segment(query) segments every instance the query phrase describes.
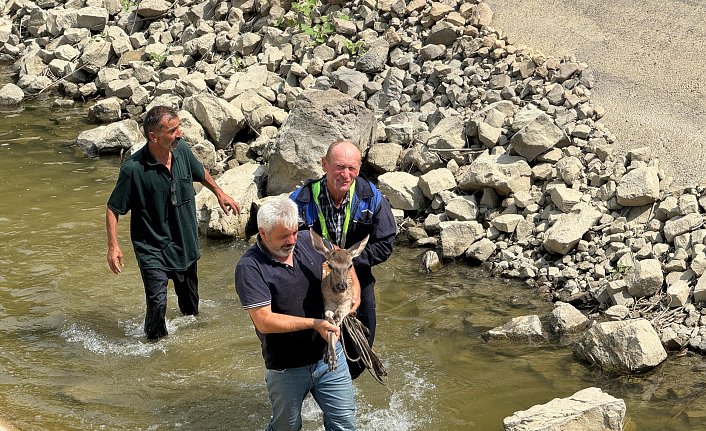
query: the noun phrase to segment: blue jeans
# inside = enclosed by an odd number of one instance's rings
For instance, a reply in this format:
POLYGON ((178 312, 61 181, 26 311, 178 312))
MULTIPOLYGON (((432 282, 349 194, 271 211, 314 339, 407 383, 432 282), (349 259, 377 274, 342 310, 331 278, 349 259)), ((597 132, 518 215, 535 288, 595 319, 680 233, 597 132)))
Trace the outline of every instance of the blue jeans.
POLYGON ((302 419, 301 414, 302 404, 307 394, 311 393, 314 399, 322 410, 325 430, 330 431, 354 431, 356 420, 355 416, 356 408, 352 382, 340 341, 335 348, 338 360, 337 369, 332 372, 328 372, 328 366, 323 359, 312 365, 296 368, 277 370, 266 370, 265 378, 272 408, 272 418, 266 429, 268 431, 299 431, 302 427, 302 419))

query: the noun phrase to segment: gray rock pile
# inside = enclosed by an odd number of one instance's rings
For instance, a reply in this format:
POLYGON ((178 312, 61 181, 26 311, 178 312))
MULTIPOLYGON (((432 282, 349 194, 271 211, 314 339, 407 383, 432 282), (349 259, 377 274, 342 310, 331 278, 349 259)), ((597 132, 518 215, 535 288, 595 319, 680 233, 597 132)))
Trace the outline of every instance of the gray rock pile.
MULTIPOLYGON (((590 100, 594 79, 591 68, 573 58, 553 58, 517 45, 491 26, 492 12, 481 0, 373 0, 335 1, 309 9, 306 2, 283 0, 145 0, 141 1, 93 0, 0 0, 0 56, 14 61, 17 85, 0 91, 0 103, 19 103, 26 96, 54 91, 71 100, 101 100, 88 109, 88 119, 103 125, 81 134, 76 143, 92 156, 120 152, 144 144, 138 128, 141 115, 154 104, 167 104, 179 109, 186 137, 203 163, 229 187, 225 190, 244 203, 289 191, 306 178, 321 174, 319 163, 324 148, 334 139, 352 139, 366 153, 365 168, 391 202, 400 221, 401 237, 419 247, 434 247, 441 260, 463 258, 483 265, 494 275, 523 279, 550 299, 580 305, 597 303, 600 313, 612 306, 627 307, 621 318, 630 319, 649 315, 665 347, 706 350, 706 252, 706 230, 703 226, 706 195, 701 187, 688 187, 673 195, 664 193, 667 176, 645 147, 614 156, 612 136, 600 121, 605 111, 590 100), (239 167, 252 163, 263 165, 257 169, 239 167), (249 178, 255 187, 239 184, 249 178)), ((241 235, 247 218, 229 219, 201 197, 200 223, 204 235, 241 235)), ((438 266, 439 259, 425 253, 425 261, 438 266)))

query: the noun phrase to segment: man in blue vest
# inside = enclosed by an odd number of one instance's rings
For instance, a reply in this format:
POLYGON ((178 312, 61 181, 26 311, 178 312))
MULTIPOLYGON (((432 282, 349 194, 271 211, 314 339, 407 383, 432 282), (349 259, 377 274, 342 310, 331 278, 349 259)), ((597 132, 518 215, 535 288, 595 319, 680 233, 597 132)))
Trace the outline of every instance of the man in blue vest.
MULTIPOLYGON (((388 201, 370 181, 359 175, 362 156, 357 146, 349 141, 341 140, 331 144, 322 160, 322 165, 325 175, 318 179, 308 181, 300 188, 294 191, 290 197, 299 207, 300 230, 313 229, 335 246, 346 249, 369 235, 369 240, 363 252, 353 262, 361 287, 360 305, 357 312, 357 317, 369 330, 368 341, 371 348, 375 337, 376 325, 375 296, 374 291, 375 278, 372 273, 372 266, 385 262, 391 254, 396 233, 396 224, 388 201)), ((361 362, 350 361, 348 365, 352 378, 357 378, 365 369, 361 362)))

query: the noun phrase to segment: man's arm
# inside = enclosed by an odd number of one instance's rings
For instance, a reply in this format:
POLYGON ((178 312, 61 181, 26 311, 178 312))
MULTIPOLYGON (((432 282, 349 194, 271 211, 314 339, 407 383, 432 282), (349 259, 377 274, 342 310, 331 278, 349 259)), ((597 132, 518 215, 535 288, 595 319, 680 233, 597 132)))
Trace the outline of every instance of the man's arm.
POLYGON ((207 169, 204 169, 204 179, 201 183, 212 192, 213 192, 217 199, 220 206, 225 213, 230 214, 233 210, 236 214, 240 214, 240 208, 234 199, 233 199, 223 191, 210 174, 207 169))
POLYGON ((327 340, 327 332, 333 331, 338 339, 341 330, 336 326, 323 319, 317 319, 294 316, 272 312, 270 305, 260 307, 247 309, 250 317, 258 331, 263 334, 276 333, 284 333, 312 329, 316 330, 323 339, 327 340))
POLYGON ((106 227, 108 247, 107 256, 107 261, 111 270, 117 275, 121 272, 124 265, 122 252, 117 240, 117 228, 119 217, 113 210, 106 206, 106 227))

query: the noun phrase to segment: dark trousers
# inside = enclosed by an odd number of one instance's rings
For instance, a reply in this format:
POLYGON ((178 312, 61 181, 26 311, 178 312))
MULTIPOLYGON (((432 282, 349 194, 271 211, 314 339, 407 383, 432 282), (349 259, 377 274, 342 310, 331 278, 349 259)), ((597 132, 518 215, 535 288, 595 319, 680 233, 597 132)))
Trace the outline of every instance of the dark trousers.
MULTIPOLYGON (((376 308, 374 290, 374 279, 372 283, 366 286, 361 286, 361 303, 357 311, 356 317, 369 331, 368 338, 368 344, 372 347, 374 342, 376 325, 376 308)), ((353 380, 358 377, 366 370, 360 361, 354 361, 348 360, 349 371, 353 380)), ((353 346, 352 341, 348 335, 344 332, 344 343, 348 346, 353 346)), ((348 349, 348 354, 353 358, 355 354, 353 349, 348 349)))
POLYGON ((195 262, 184 271, 166 271, 158 269, 151 269, 141 270, 146 296, 146 312, 144 330, 148 339, 158 339, 168 334, 165 317, 167 305, 167 285, 170 278, 173 282, 180 310, 185 315, 197 315, 199 302, 197 270, 197 263, 195 262))

